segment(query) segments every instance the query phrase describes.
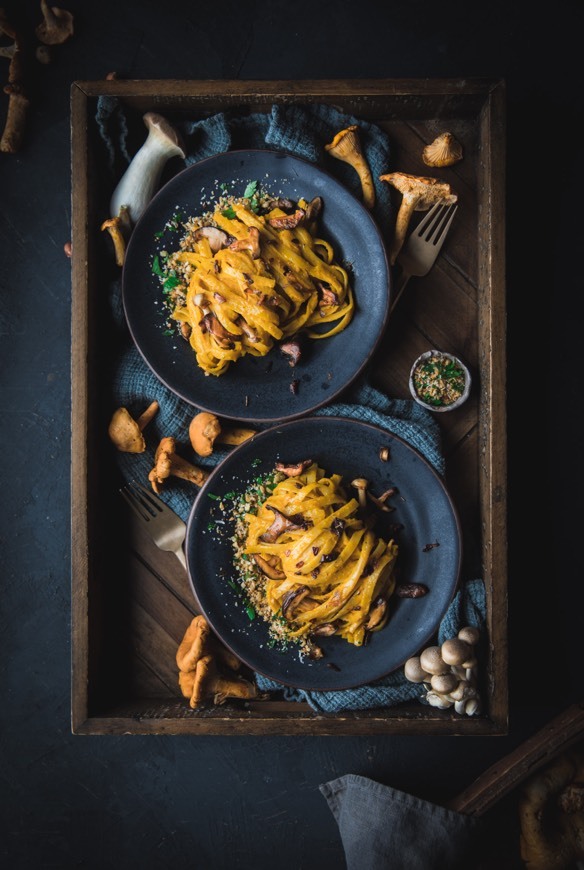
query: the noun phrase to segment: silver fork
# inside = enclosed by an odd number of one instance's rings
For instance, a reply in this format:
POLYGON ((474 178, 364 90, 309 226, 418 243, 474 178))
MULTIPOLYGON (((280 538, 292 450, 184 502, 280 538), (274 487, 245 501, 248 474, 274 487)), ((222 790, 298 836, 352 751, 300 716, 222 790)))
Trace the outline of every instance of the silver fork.
POLYGON ((186 523, 154 493, 136 481, 132 481, 120 489, 120 492, 135 514, 144 524, 154 543, 162 550, 172 552, 176 555, 185 569, 187 568, 186 559, 183 547, 186 534, 186 523))
POLYGON ((399 277, 396 283, 396 290, 390 310, 390 314, 394 309, 406 286, 411 277, 421 277, 426 275, 434 263, 442 247, 458 207, 457 204, 448 205, 436 203, 411 233, 398 255, 396 262, 400 264, 401 270, 399 277))

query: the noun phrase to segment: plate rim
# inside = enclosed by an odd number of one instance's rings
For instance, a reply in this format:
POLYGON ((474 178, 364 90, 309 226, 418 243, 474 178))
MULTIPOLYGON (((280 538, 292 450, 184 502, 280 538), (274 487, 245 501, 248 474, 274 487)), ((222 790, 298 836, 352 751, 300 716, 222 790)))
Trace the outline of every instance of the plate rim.
POLYGON ((184 167, 158 189, 150 200, 133 228, 128 241, 120 279, 121 289, 121 300, 125 323, 134 346, 147 366, 160 383, 176 397, 198 410, 216 414, 226 420, 243 421, 259 424, 276 424, 280 421, 291 422, 314 412, 330 404, 353 385, 364 372, 381 343, 387 328, 394 289, 394 275, 389 259, 388 248, 382 232, 372 213, 357 196, 327 169, 318 164, 284 150, 255 148, 236 148, 203 158, 184 167), (310 168, 325 176, 346 195, 352 198, 370 224, 378 239, 380 252, 385 265, 386 287, 384 311, 379 320, 378 334, 358 367, 348 380, 317 403, 282 416, 229 415, 203 403, 195 402, 182 390, 170 385, 168 378, 161 375, 150 361, 140 343, 136 340, 135 331, 128 316, 125 274, 129 251, 131 251, 136 229, 162 194, 185 173, 211 161, 237 154, 257 154, 290 159, 310 168))
POLYGON ((220 472, 225 463, 233 456, 237 456, 241 449, 281 428, 295 426, 301 423, 314 424, 318 423, 339 422, 352 424, 370 429, 384 436, 394 438, 411 451, 423 462, 440 487, 446 499, 455 525, 457 542, 457 554, 452 591, 432 629, 420 643, 420 650, 435 635, 448 609, 461 586, 461 576, 464 544, 460 516, 453 498, 444 480, 423 453, 401 436, 393 433, 376 423, 338 415, 321 415, 284 421, 259 432, 247 441, 236 447, 213 468, 209 476, 194 499, 186 524, 185 551, 189 587, 200 612, 205 618, 220 641, 247 667, 264 678, 278 683, 284 688, 290 688, 309 692, 336 691, 348 691, 361 688, 396 673, 404 665, 407 658, 400 662, 389 670, 374 677, 368 677, 362 682, 331 688, 317 688, 305 685, 297 681, 284 681, 265 672, 245 659, 231 647, 228 639, 224 638, 223 632, 218 632, 214 621, 210 619, 199 601, 189 562, 189 542, 197 505, 220 472))

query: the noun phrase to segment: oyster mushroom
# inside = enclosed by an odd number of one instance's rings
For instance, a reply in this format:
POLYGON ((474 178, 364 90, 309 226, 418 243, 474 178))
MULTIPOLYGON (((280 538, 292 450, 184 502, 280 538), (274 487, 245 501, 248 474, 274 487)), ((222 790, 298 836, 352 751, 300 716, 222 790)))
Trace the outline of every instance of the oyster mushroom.
POLYGON ((453 165, 461 160, 463 156, 463 150, 461 145, 450 132, 445 132, 437 137, 429 144, 424 147, 422 154, 423 161, 426 165, 434 167, 445 167, 453 165))
POLYGON ((205 226, 197 229, 193 234, 194 241, 198 241, 202 238, 206 238, 213 253, 216 253, 223 248, 228 247, 230 242, 230 236, 224 231, 217 227, 209 226, 205 226))
POLYGON ((368 631, 378 630, 383 627, 383 626, 387 620, 388 612, 387 600, 380 596, 375 601, 372 608, 369 612, 369 617, 365 627, 368 631))
POLYGON ((316 196, 310 201, 306 207, 305 212, 305 222, 310 223, 316 220, 319 216, 323 206, 323 202, 322 197, 316 196))
POLYGON ((395 264, 397 256, 405 241, 409 225, 414 211, 426 211, 438 201, 446 205, 454 204, 458 199, 457 195, 452 193, 450 185, 436 178, 423 176, 418 176, 402 172, 395 172, 379 175, 380 180, 387 182, 402 194, 402 198, 398 212, 394 235, 389 248, 389 257, 391 265, 395 264))
POLYGON ((271 579, 280 580, 285 578, 286 574, 268 560, 258 554, 254 554, 253 558, 256 563, 262 572, 271 579))
POLYGON ((291 215, 286 215, 270 218, 268 218, 268 224, 275 229, 278 230, 292 229, 299 225, 304 221, 306 214, 305 210, 299 208, 291 215))
POLYGON ((158 113, 148 112, 142 118, 149 133, 141 148, 137 151, 115 189, 110 200, 110 216, 116 218, 124 205, 127 209, 132 225, 136 223, 154 194, 164 167, 170 158, 177 156, 184 159, 186 155, 180 135, 167 119, 158 113))
POLYGON ((278 461, 275 466, 276 470, 284 474, 288 477, 295 477, 301 474, 309 467, 313 464, 313 460, 309 459, 292 465, 287 465, 278 461))
POLYGON ((363 201, 367 208, 372 209, 375 203, 375 190, 371 171, 363 152, 360 140, 358 125, 351 125, 336 134, 332 141, 325 146, 325 150, 332 156, 352 166, 357 173, 361 182, 363 201))
POLYGON ((209 412, 199 412, 191 421, 189 428, 189 438, 192 446, 197 454, 204 457, 212 454, 215 442, 226 445, 236 446, 248 440, 256 434, 256 430, 242 427, 223 427, 217 416, 209 412))
POLYGON ((209 312, 204 315, 199 324, 201 327, 202 332, 209 332, 214 338, 220 347, 227 349, 233 348, 235 342, 241 340, 239 335, 230 333, 213 313, 209 312))
POLYGON ((295 531, 307 528, 307 522, 301 514, 296 514, 290 517, 287 516, 271 505, 265 507, 274 513, 274 519, 270 527, 263 534, 259 536, 259 540, 268 543, 274 543, 281 534, 285 531, 295 531))
POLYGON ((159 410, 159 405, 158 401, 153 401, 137 419, 133 418, 126 407, 121 407, 115 410, 109 423, 108 432, 110 439, 120 452, 138 453, 145 452, 146 444, 143 431, 146 426, 153 418, 159 410))
POLYGON ((289 591, 284 597, 282 603, 282 615, 289 620, 293 618, 294 612, 302 600, 303 600, 309 595, 310 589, 307 585, 301 585, 289 591))
POLYGON ((299 361, 302 355, 302 339, 297 335, 280 344, 279 348, 282 354, 288 358, 288 362, 291 367, 294 367, 299 361))

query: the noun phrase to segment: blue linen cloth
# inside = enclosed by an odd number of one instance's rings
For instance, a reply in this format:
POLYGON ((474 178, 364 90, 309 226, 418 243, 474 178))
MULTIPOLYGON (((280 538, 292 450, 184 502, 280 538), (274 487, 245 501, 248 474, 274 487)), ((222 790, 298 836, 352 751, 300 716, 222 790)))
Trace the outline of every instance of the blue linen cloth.
MULTIPOLYGON (((284 151, 324 166, 360 198, 361 190, 359 179, 351 167, 329 156, 324 147, 339 130, 358 123, 363 149, 371 169, 376 191, 376 202, 373 213, 382 232, 388 232, 392 222, 392 209, 387 186, 378 181, 378 176, 390 168, 390 140, 381 128, 343 113, 330 105, 274 105, 269 112, 241 116, 219 113, 204 120, 177 124, 186 142, 187 164, 235 148, 270 148, 284 151)), ((112 374, 112 410, 123 405, 137 418, 154 399, 160 404, 159 412, 144 431, 148 450, 141 454, 122 453, 112 448, 117 465, 124 480, 146 480, 152 467, 155 447, 163 436, 172 435, 177 439, 177 452, 188 459, 188 427, 193 415, 193 408, 173 394, 151 372, 132 343, 123 318, 120 282, 116 280, 110 289, 112 317, 121 338, 121 351, 114 363, 112 374)), ((364 375, 338 401, 314 412, 314 416, 344 416, 375 424, 404 439, 426 458, 441 477, 445 471, 439 428, 435 417, 412 400, 391 399, 372 386, 364 375)), ((306 701, 316 712, 325 713, 386 707, 423 697, 424 692, 419 685, 409 682, 400 670, 373 684, 350 690, 327 692, 306 691, 286 687, 259 674, 255 677, 261 691, 281 691, 286 699, 306 701)), ((463 625, 473 625, 484 631, 486 607, 484 586, 482 579, 472 579, 461 585, 439 628, 438 641, 454 636, 463 625)), ((130 161, 127 145, 128 126, 123 107, 114 97, 100 97, 95 120, 105 145, 112 174, 117 163, 130 161)), ((161 497, 186 522, 193 502, 193 485, 173 477, 173 486, 162 491, 161 497)), ((229 448, 218 448, 209 458, 191 457, 200 466, 213 467, 226 456, 229 448)))

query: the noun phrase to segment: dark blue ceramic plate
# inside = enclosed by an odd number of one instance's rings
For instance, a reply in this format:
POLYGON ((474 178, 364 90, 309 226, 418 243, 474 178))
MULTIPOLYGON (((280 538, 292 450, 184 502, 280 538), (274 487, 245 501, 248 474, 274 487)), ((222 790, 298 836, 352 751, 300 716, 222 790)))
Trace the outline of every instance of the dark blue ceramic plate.
POLYGON ((402 440, 373 425, 338 417, 315 416, 269 428, 234 450, 213 472, 195 501, 188 523, 185 549, 191 585, 198 603, 217 636, 245 663, 254 670, 286 685, 313 690, 333 690, 359 686, 380 678, 397 669, 431 640, 457 589, 461 559, 461 537, 457 513, 441 479, 422 456, 402 440), (369 643, 359 648, 339 638, 318 638, 325 658, 315 661, 301 661, 296 648, 281 652, 269 647, 267 625, 259 618, 250 620, 240 597, 231 585, 237 576, 232 561, 233 523, 220 508, 219 496, 227 506, 226 493, 245 491, 257 476, 271 472, 276 462, 295 463, 310 457, 329 473, 339 473, 348 486, 355 477, 365 477, 375 495, 394 485, 399 492, 390 499, 396 511, 379 514, 379 533, 386 536, 394 523, 403 525, 394 536, 399 545, 398 583, 418 582, 427 585, 429 593, 419 599, 391 599, 391 616, 383 629, 370 635, 369 643), (378 454, 383 445, 390 449, 390 460, 383 462, 378 454))
POLYGON ((335 178, 313 164, 280 152, 257 150, 230 151, 201 161, 179 172, 156 194, 133 230, 127 248, 122 280, 123 303, 129 330, 140 353, 157 378, 178 396, 197 407, 229 419, 270 422, 296 418, 330 402, 361 373, 381 338, 388 318, 391 279, 384 243, 376 223, 362 203, 335 178), (339 261, 350 265, 357 309, 350 325, 340 334, 329 339, 309 341, 301 362, 293 369, 277 347, 264 358, 246 357, 236 362, 220 377, 206 376, 198 366, 192 349, 182 338, 165 335, 161 285, 151 269, 157 252, 178 245, 178 232, 166 231, 158 238, 167 223, 178 211, 187 217, 203 213, 221 194, 220 183, 227 183, 231 195, 242 196, 248 182, 257 180, 266 191, 292 199, 322 197, 323 205, 320 221, 321 235, 333 245, 339 261), (296 393, 291 392, 291 382, 298 380, 296 393))

